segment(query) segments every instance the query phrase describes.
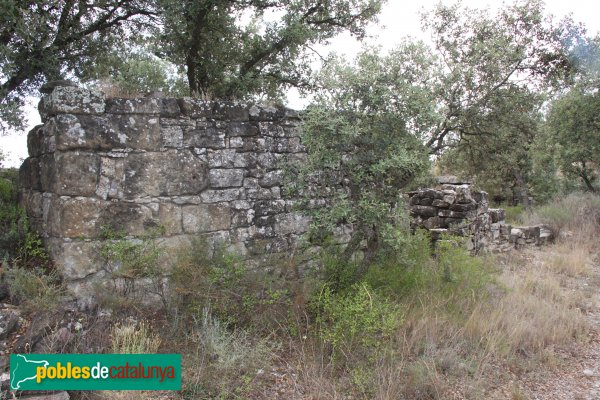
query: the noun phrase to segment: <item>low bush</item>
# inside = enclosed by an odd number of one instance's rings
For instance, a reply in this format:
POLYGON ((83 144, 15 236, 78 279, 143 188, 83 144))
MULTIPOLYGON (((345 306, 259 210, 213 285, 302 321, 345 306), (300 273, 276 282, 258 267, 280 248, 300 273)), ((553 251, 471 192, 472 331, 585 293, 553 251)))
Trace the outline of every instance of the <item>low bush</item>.
POLYGON ((600 196, 592 193, 572 193, 567 196, 555 199, 547 204, 535 208, 526 221, 527 224, 547 224, 552 230, 556 237, 568 238, 568 241, 581 243, 583 241, 588 241, 596 236, 600 231, 600 196))
POLYGON ((160 231, 151 230, 146 235, 136 238, 127 238, 125 234, 104 228, 102 236, 103 240, 98 249, 98 262, 106 273, 106 279, 96 287, 96 299, 101 305, 116 310, 126 310, 138 304, 159 299, 166 306, 166 297, 164 277, 164 271, 159 262, 162 250, 156 239, 160 231))
POLYGON ((390 301, 372 289, 365 283, 358 283, 343 291, 336 293, 326 285, 315 300, 317 330, 321 338, 332 347, 334 357, 342 358, 346 361, 358 360, 376 357, 389 341, 402 319, 402 311, 399 305, 390 301))
POLYGON ((211 313, 208 308, 204 308, 198 314, 194 315, 192 329, 188 336, 186 343, 188 349, 183 358, 184 383, 183 394, 185 398, 204 399, 227 398, 247 398, 248 393, 258 385, 259 376, 269 370, 274 352, 273 342, 251 334, 240 328, 232 330, 211 313))
POLYGON ((12 303, 18 305, 27 312, 42 311, 51 312, 58 307, 60 298, 64 292, 60 282, 60 277, 56 271, 50 271, 40 268, 29 268, 14 266, 5 271, 7 281, 9 288, 10 298, 12 303))
POLYGON ((291 282, 279 279, 265 272, 248 270, 242 259, 223 244, 216 243, 212 246, 204 240, 196 239, 189 248, 181 249, 177 259, 169 270, 168 291, 171 295, 170 300, 170 308, 180 315, 192 315, 205 308, 210 308, 213 315, 228 326, 251 327, 260 330, 276 329, 288 318, 292 295, 291 282))

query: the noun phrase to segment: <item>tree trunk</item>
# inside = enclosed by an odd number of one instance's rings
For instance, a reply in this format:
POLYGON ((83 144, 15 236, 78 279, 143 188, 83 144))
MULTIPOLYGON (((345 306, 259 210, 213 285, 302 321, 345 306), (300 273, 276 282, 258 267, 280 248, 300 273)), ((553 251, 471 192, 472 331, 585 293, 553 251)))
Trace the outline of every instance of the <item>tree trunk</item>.
POLYGON ((595 193, 596 191, 595 187, 593 186, 591 181, 590 179, 585 171, 582 171, 580 175, 582 178, 586 186, 586 187, 590 192, 595 193))
POLYGON ((521 171, 517 170, 514 175, 515 179, 515 188, 517 192, 517 198, 518 202, 524 206, 526 210, 531 210, 531 202, 530 204, 526 181, 521 171))

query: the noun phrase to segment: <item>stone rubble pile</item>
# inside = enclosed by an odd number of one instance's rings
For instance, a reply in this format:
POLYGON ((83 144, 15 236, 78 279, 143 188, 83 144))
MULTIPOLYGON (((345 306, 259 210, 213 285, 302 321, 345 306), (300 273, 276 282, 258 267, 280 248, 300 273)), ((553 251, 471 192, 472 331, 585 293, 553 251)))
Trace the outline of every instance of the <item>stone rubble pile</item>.
POLYGON ((440 186, 436 189, 430 188, 409 192, 409 207, 412 218, 411 225, 413 229, 420 228, 428 230, 435 241, 446 234, 457 235, 466 238, 467 247, 474 252, 479 252, 483 250, 493 252, 500 252, 528 245, 540 245, 552 240, 552 234, 550 229, 544 225, 520 227, 514 227, 505 222, 505 210, 489 208, 488 197, 487 193, 473 189, 470 183, 459 182, 453 177, 440 177, 440 186))

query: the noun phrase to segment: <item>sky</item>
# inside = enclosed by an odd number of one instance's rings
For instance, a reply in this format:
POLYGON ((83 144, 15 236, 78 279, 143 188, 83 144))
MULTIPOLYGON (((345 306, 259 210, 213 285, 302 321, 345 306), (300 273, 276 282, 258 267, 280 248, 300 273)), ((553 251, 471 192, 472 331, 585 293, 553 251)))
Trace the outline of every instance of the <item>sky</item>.
MULTIPOLYGON (((370 47, 379 46, 384 50, 390 50, 405 37, 409 36, 427 41, 429 36, 421 31, 419 15, 421 11, 432 9, 440 0, 415 0, 411 1, 399 0, 388 0, 384 6, 376 24, 370 25, 367 31, 369 36, 363 43, 359 43, 349 35, 343 34, 331 40, 329 45, 321 47, 318 51, 324 55, 333 51, 352 59, 362 47, 370 47)), ((571 14, 574 20, 583 23, 587 28, 589 34, 593 35, 600 32, 600 2, 596 0, 545 0, 546 12, 560 18, 571 14)), ((0 148, 6 157, 3 166, 8 167, 19 167, 23 159, 27 157, 26 133, 34 126, 40 123, 39 115, 36 110, 38 99, 30 99, 27 109, 27 130, 0 137, 0 148)), ((461 4, 473 8, 480 8, 497 7, 503 3, 497 1, 477 0, 463 0, 461 4)), ((303 107, 306 102, 299 97, 296 92, 291 92, 288 97, 289 106, 298 109, 303 107)), ((456 1, 442 0, 443 4, 452 4, 456 1)))

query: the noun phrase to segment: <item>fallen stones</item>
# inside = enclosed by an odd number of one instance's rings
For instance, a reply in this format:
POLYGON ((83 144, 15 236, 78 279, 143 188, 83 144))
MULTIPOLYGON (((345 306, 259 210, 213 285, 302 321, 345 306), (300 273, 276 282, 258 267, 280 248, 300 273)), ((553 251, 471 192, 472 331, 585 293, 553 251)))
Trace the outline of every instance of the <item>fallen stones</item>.
POLYGON ((494 209, 488 208, 488 198, 487 193, 475 190, 468 184, 463 183, 454 177, 441 177, 443 184, 437 189, 423 189, 408 193, 410 214, 413 218, 412 224, 413 228, 423 228, 429 231, 434 241, 439 239, 441 234, 450 234, 467 237, 467 243, 469 248, 476 252, 483 250, 496 252, 507 251, 511 249, 529 245, 540 245, 552 241, 552 231, 546 226, 513 227, 505 223, 505 211, 501 209, 494 209))

